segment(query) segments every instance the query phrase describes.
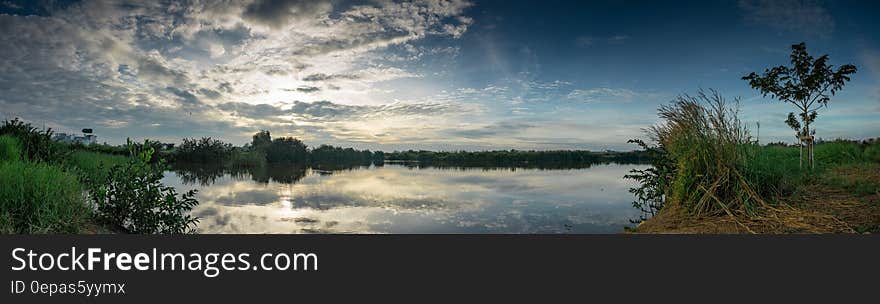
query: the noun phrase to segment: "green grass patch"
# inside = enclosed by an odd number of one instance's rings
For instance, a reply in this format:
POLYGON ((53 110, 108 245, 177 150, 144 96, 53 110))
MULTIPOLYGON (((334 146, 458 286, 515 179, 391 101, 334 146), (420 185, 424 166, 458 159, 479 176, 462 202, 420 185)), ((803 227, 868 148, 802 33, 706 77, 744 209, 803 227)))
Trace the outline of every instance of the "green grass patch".
POLYGON ((15 137, 4 135, 0 137, 0 162, 5 161, 17 161, 21 159, 21 149, 19 141, 15 137))
POLYGON ((109 171, 114 165, 121 165, 127 163, 127 157, 125 156, 94 152, 80 150, 72 153, 67 161, 67 167, 76 172, 83 178, 89 181, 102 181, 106 179, 109 171))
POLYGON ((76 176, 61 169, 44 163, 37 163, 14 161, 9 161, 0 163, 0 197, 0 230, 6 233, 77 233, 90 216, 90 211, 85 202, 83 189, 76 176))
POLYGON ((860 163, 856 164, 841 165, 822 174, 820 182, 826 185, 841 188, 857 196, 865 196, 880 193, 880 164, 874 163, 860 163))

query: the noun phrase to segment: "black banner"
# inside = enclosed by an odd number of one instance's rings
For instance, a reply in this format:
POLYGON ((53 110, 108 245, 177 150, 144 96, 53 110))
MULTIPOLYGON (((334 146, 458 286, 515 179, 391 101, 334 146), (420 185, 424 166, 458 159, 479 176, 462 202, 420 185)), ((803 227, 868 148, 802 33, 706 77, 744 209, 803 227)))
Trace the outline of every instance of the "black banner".
POLYGON ((562 297, 589 302, 600 297, 629 302, 656 299, 680 299, 702 294, 747 300, 764 293, 775 294, 778 299, 827 299, 835 301, 872 295, 880 263, 880 237, 872 235, 787 236, 579 235, 188 235, 184 236, 88 235, 9 235, 0 237, 4 257, 2 263, 5 288, 1 303, 134 303, 179 302, 252 303, 273 299, 286 301, 377 300, 395 299, 416 302, 445 299, 463 302, 475 294, 496 299, 538 296, 547 300, 562 297), (181 266, 181 255, 188 265, 181 266))

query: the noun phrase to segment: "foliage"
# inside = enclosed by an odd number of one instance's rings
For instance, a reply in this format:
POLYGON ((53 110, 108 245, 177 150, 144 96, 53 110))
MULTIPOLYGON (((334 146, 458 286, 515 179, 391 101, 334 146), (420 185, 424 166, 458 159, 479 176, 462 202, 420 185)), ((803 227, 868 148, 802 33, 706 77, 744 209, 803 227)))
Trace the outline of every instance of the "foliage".
POLYGON ((75 176, 49 164, 24 161, 6 161, 0 163, 0 222, 0 230, 5 233, 77 233, 89 216, 89 211, 83 195, 83 188, 75 176))
POLYGON ((262 130, 252 136, 252 147, 257 150, 265 150, 272 142, 271 136, 269 130, 262 130))
POLYGON ((265 148, 266 161, 270 162, 304 163, 308 162, 308 154, 307 147, 301 140, 291 137, 280 137, 272 140, 271 144, 265 148))
POLYGON ((15 137, 4 135, 0 137, 0 162, 5 161, 17 161, 21 159, 20 153, 21 149, 18 141, 15 137))
MULTIPOLYGON (((769 95, 783 102, 790 103, 800 111, 797 115, 793 112, 789 114, 785 122, 796 132, 796 136, 799 140, 814 135, 815 130, 811 131, 810 126, 815 120, 817 116, 817 110, 824 106, 830 101, 829 92, 832 97, 850 80, 850 75, 856 73, 857 69, 854 65, 846 64, 835 70, 833 65, 827 63, 829 58, 827 54, 815 59, 807 53, 806 46, 803 42, 792 46, 792 52, 790 56, 791 67, 779 66, 768 69, 761 76, 753 72, 741 78, 747 80, 752 88, 759 90, 765 96, 769 95)), ((814 162, 811 157, 813 149, 813 141, 807 140, 807 157, 812 168, 814 162)))
POLYGON ((176 150, 175 157, 175 161, 181 161, 205 163, 210 162, 221 162, 227 160, 232 156, 233 150, 233 146, 220 140, 209 137, 203 137, 199 139, 189 138, 184 138, 181 145, 176 150))
POLYGON ((696 215, 740 212, 751 213, 757 205, 763 203, 761 196, 753 190, 753 185, 747 177, 746 166, 753 155, 748 147, 752 144, 747 131, 738 118, 738 111, 736 107, 730 107, 725 99, 717 92, 713 91, 708 95, 701 91, 695 96, 681 95, 672 104, 661 106, 658 112, 664 123, 649 128, 648 133, 666 152, 665 162, 662 166, 672 166, 674 173, 663 190, 652 189, 666 194, 670 202, 678 204, 696 215))
POLYGON ((666 190, 669 186, 668 183, 674 179, 675 173, 674 163, 668 158, 668 154, 663 146, 651 146, 639 139, 632 139, 627 142, 636 144, 642 148, 651 160, 652 167, 643 170, 637 169, 632 170, 624 178, 636 180, 639 184, 639 187, 630 188, 628 191, 636 196, 636 200, 632 202, 633 207, 641 211, 643 216, 638 220, 631 220, 631 222, 636 223, 643 221, 650 217, 652 217, 664 207, 666 203, 666 190))
POLYGON ((65 167, 72 171, 76 172, 84 181, 102 181, 106 179, 110 169, 116 165, 123 165, 128 161, 127 156, 94 152, 82 150, 72 152, 66 162, 65 167))
POLYGON ((163 186, 161 182, 164 167, 162 163, 152 165, 150 162, 155 151, 150 145, 148 141, 140 149, 129 141, 128 145, 131 156, 125 164, 113 166, 105 180, 97 182, 91 189, 91 194, 96 203, 97 210, 96 215, 99 220, 131 233, 184 233, 193 232, 198 219, 190 215, 189 211, 199 203, 194 198, 196 190, 192 190, 179 197, 173 187, 163 186))
POLYGON ((66 157, 67 150, 65 146, 52 140, 52 129, 40 130, 30 124, 16 118, 12 120, 5 120, 0 127, 0 135, 8 135, 17 138, 23 153, 22 154, 26 159, 34 161, 49 161, 62 159, 66 157))
POLYGON ((877 141, 867 146, 864 151, 864 156, 867 161, 870 161, 880 163, 880 141, 877 141))
POLYGON ((322 145, 317 148, 311 150, 309 159, 311 163, 319 165, 324 164, 334 164, 338 165, 345 164, 357 164, 368 165, 371 163, 384 161, 384 153, 374 155, 374 153, 369 150, 360 151, 352 148, 346 148, 336 147, 329 145, 322 145))
POLYGON ((385 155, 386 160, 401 161, 416 161, 422 164, 429 165, 481 166, 504 166, 550 168, 566 168, 588 167, 590 164, 608 162, 632 163, 648 161, 649 156, 644 152, 637 151, 631 152, 594 152, 582 150, 538 151, 505 150, 493 151, 479 151, 475 152, 465 151, 451 152, 417 151, 410 150, 408 151, 396 151, 385 155))

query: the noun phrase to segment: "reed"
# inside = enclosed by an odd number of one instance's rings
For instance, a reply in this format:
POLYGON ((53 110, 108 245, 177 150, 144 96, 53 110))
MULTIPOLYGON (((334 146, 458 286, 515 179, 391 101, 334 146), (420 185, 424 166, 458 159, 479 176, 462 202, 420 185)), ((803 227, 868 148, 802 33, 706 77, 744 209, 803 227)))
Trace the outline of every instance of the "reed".
POLYGON ((743 126, 738 117, 738 103, 732 106, 716 91, 707 92, 701 91, 695 96, 681 95, 672 104, 661 106, 658 112, 664 123, 649 128, 648 134, 665 149, 676 172, 666 192, 670 203, 679 204, 693 214, 716 214, 753 213, 764 201, 756 191, 747 176, 746 166, 755 155, 748 132, 743 126))

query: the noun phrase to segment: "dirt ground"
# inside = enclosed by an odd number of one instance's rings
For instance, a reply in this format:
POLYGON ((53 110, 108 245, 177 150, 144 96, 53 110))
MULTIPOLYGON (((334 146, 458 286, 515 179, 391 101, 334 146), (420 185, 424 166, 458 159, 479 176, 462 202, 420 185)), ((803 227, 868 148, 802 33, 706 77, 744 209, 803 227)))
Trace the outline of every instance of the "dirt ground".
POLYGON ((659 214, 637 226, 629 233, 680 234, 729 234, 752 233, 772 234, 793 233, 880 233, 880 171, 877 166, 859 167, 836 168, 824 174, 820 179, 788 197, 780 199, 776 205, 764 207, 754 216, 713 216, 693 217, 673 204, 663 209, 659 214))

